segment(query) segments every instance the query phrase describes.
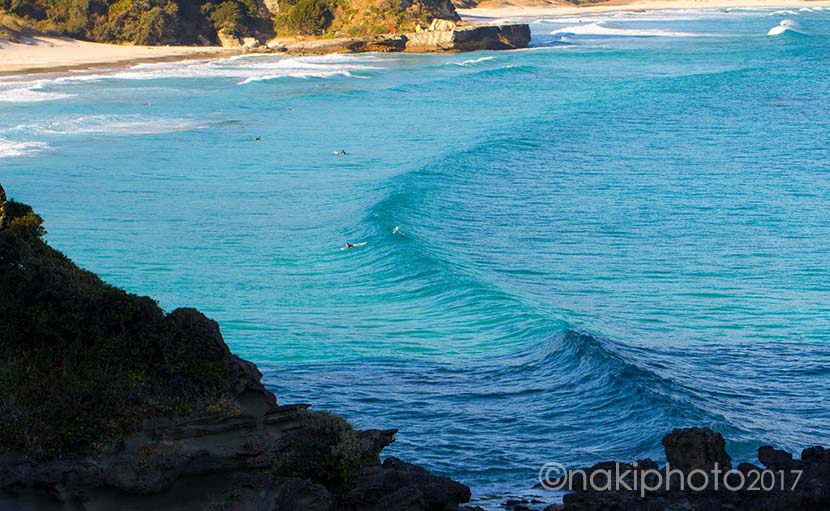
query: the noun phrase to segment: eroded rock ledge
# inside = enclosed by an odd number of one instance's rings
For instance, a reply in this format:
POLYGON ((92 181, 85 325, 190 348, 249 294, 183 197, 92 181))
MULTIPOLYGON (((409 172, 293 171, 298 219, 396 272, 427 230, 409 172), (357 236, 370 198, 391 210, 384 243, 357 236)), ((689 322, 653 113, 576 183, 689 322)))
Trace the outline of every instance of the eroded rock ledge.
POLYGON ((289 54, 315 54, 377 52, 461 52, 485 50, 503 50, 525 48, 529 45, 531 38, 530 26, 525 24, 454 26, 442 30, 435 30, 412 33, 383 35, 367 38, 342 38, 298 40, 288 39, 276 39, 268 43, 268 49, 289 54))
POLYGON ((108 285, 77 266, 43 241, 42 219, 27 206, 9 200, 0 185, 0 509, 47 511, 151 510, 160 511, 439 511, 455 509, 471 497, 468 487, 395 458, 380 462, 380 452, 394 441, 395 430, 355 430, 343 419, 329 413, 309 411, 309 405, 278 405, 276 397, 261 384, 261 374, 254 365, 230 353, 217 324, 194 309, 180 309, 166 315, 150 298, 135 296, 108 285))

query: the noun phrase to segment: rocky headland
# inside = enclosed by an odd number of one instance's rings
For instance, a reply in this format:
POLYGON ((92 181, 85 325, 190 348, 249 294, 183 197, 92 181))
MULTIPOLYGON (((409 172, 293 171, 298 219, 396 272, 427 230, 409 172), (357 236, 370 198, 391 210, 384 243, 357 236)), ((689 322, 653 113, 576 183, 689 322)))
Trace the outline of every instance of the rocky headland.
POLYGON ((0 475, 0 509, 41 511, 62 510, 149 510, 410 511, 451 510, 470 499, 468 487, 392 457, 380 462, 380 452, 394 440, 395 430, 354 430, 347 421, 330 413, 310 411, 308 404, 278 405, 276 397, 263 386, 257 366, 230 353, 217 324, 194 309, 178 309, 166 315, 151 298, 135 296, 102 282, 96 275, 81 269, 43 240, 42 219, 29 207, 7 199, 0 186, 0 475))
MULTIPOLYGON (((24 511, 107 511, 111 510, 198 511, 475 511, 481 508, 463 507, 471 498, 469 487, 393 457, 381 462, 380 453, 394 441, 395 430, 357 430, 335 414, 311 411, 309 404, 282 404, 263 386, 257 366, 230 353, 217 324, 193 308, 164 313, 152 299, 126 293, 82 269, 44 241, 43 220, 29 206, 8 199, 0 185, 0 508, 24 511)), ((820 446, 803 449, 799 458, 767 445, 758 450, 759 465, 732 462, 723 436, 707 428, 676 429, 662 439, 667 463, 662 467, 652 460, 605 462, 571 473, 551 472, 537 490, 567 491, 561 504, 548 505, 539 500, 508 498, 501 507, 511 511, 781 511, 830 509, 830 449, 820 446)))
POLYGON ((29 41, 38 36, 66 36, 87 41, 136 45, 170 45, 217 46, 242 51, 311 54, 374 51, 466 51, 523 48, 530 43, 530 28, 524 24, 469 25, 463 21, 450 0, 207 0, 65 0, 61 2, 47 2, 43 0, 19 0, 9 3, 0 1, 0 39, 29 41))

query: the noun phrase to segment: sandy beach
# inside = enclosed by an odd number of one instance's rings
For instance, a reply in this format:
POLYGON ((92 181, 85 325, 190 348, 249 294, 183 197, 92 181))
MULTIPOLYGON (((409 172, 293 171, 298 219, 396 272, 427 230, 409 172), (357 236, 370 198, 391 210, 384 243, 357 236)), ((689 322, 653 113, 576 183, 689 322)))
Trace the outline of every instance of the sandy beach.
POLYGON ((471 9, 458 9, 459 14, 467 21, 473 23, 488 23, 497 20, 521 18, 547 17, 576 15, 586 13, 598 13, 632 11, 641 11, 675 9, 707 9, 752 8, 775 9, 823 7, 830 7, 830 1, 826 0, 736 0, 732 1, 716 0, 644 0, 631 2, 612 2, 581 7, 569 5, 553 6, 547 5, 535 6, 530 2, 526 5, 502 5, 496 2, 486 2, 484 6, 471 9))
MULTIPOLYGON (((103 44, 74 40, 69 38, 33 37, 21 42, 14 43, 0 39, 0 74, 12 74, 32 72, 65 71, 95 67, 132 64, 137 63, 209 58, 221 58, 239 54, 240 50, 233 50, 217 47, 159 46, 138 46, 103 44)), ((567 5, 563 6, 535 5, 533 1, 523 5, 503 5, 498 2, 485 2, 483 7, 458 10, 463 19, 470 23, 491 23, 497 20, 563 16, 612 12, 673 9, 780 8, 830 7, 830 0, 736 0, 732 1, 716 0, 644 0, 627 3, 618 1, 582 7, 567 5)))
POLYGON ((75 40, 67 38, 33 37, 21 43, 14 43, 0 39, 0 74, 8 74, 29 72, 62 71, 112 65, 123 65, 144 62, 157 62, 161 61, 224 57, 239 54, 239 50, 231 50, 219 47, 157 46, 137 46, 102 44, 75 40))

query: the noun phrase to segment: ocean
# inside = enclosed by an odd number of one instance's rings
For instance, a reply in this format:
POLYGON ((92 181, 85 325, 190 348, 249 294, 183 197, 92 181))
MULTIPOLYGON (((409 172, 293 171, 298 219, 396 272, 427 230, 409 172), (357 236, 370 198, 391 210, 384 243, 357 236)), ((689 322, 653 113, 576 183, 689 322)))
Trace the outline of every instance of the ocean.
POLYGON ((49 243, 114 285, 157 299, 166 310, 195 306, 219 322, 233 351, 257 363, 282 403, 306 402, 349 418, 357 427, 398 428, 397 442, 385 451, 471 485, 477 502, 492 507, 505 495, 528 495, 542 464, 555 461, 575 467, 610 459, 662 458, 661 437, 676 426, 709 426, 726 435, 733 458, 753 461, 758 445, 770 444, 794 450, 825 442, 830 432, 830 104, 830 10, 660 11, 530 20, 534 39, 527 50, 436 55, 371 54, 306 57, 252 55, 211 62, 165 63, 71 73, 0 77, 0 180, 11 197, 30 204, 46 219, 49 243))

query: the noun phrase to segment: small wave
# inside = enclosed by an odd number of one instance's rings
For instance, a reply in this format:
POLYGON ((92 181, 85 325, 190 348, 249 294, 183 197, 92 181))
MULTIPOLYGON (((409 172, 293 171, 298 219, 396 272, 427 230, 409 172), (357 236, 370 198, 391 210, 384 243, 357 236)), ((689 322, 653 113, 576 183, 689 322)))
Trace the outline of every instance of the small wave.
POLYGON ((195 61, 168 63, 139 64, 121 72, 89 74, 75 74, 55 79, 55 83, 67 83, 93 81, 112 79, 119 80, 145 80, 179 78, 222 78, 237 79, 240 85, 279 78, 328 78, 336 76, 357 77, 353 72, 374 70, 378 67, 368 64, 379 59, 374 56, 346 56, 342 55, 302 57, 291 57, 268 55, 255 55, 253 56, 240 56, 214 61, 195 61))
POLYGON ((489 61, 494 59, 494 57, 490 56, 485 56, 487 57, 483 57, 475 59, 466 60, 461 62, 453 63, 454 64, 460 66, 466 66, 482 62, 489 61))
POLYGON ((47 101, 67 98, 74 96, 70 94, 43 91, 41 90, 44 86, 44 82, 40 81, 31 84, 25 84, 28 86, 5 89, 0 88, 0 102, 23 103, 29 103, 47 101))
POLYGON ((633 29, 615 28, 604 26, 601 21, 596 23, 582 24, 569 26, 558 29, 551 32, 552 35, 600 36, 601 37, 695 37, 704 36, 708 34, 671 31, 660 29, 633 29))
POLYGON ((33 155, 49 147, 45 142, 17 142, 4 139, 0 139, 0 158, 7 158, 33 155))
POLYGON ((803 30, 799 24, 795 21, 790 19, 784 19, 778 25, 773 27, 768 31, 767 35, 771 36, 775 36, 783 34, 789 32, 799 34, 804 34, 803 30))
POLYGON ((164 117, 150 117, 139 115, 95 115, 70 118, 59 118, 47 123, 27 124, 22 124, 8 130, 3 130, 7 133, 30 134, 62 135, 90 134, 95 133, 117 135, 144 135, 169 133, 194 130, 205 128, 206 124, 195 120, 168 118, 164 117))
POLYGON ((799 12, 794 10, 778 10, 772 12, 767 15, 770 16, 792 16, 799 15, 799 12))
POLYGON ((321 72, 300 72, 277 74, 271 74, 252 76, 245 79, 238 84, 243 85, 254 82, 267 81, 286 77, 293 78, 307 79, 312 78, 327 78, 337 76, 350 77, 354 77, 356 76, 346 70, 335 70, 337 71, 321 72))

